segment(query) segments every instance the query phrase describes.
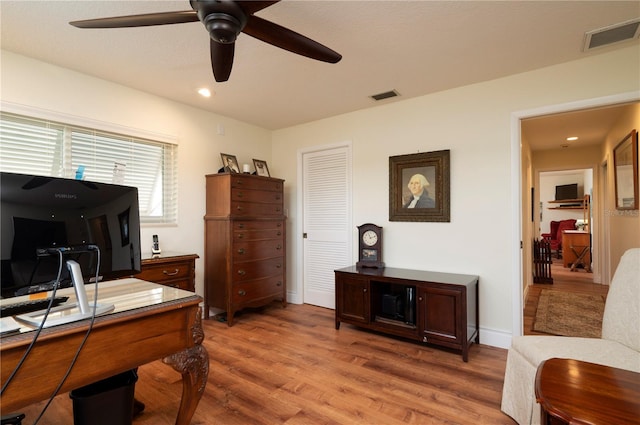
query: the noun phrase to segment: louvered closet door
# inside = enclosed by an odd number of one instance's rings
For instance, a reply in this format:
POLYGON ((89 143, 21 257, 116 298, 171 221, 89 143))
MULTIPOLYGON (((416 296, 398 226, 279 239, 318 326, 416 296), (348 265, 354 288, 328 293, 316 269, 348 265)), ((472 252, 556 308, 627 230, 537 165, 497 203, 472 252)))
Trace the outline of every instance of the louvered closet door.
POLYGON ((340 147, 303 154, 303 187, 304 241, 303 245, 304 265, 303 297, 305 303, 335 309, 334 270, 352 264, 351 251, 351 155, 350 146, 340 147))

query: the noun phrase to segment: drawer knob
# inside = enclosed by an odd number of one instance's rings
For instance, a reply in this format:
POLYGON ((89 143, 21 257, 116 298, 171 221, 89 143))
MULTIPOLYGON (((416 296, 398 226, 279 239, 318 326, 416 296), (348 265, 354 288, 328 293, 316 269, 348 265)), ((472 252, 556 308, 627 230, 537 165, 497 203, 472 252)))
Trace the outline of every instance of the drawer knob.
POLYGON ((423 301, 423 297, 418 297, 418 301, 423 301))
POLYGON ((163 274, 167 276, 174 276, 178 274, 179 273, 179 269, 174 269, 174 271, 171 271, 163 270, 163 274))
POLYGON ((239 269, 237 273, 241 276, 244 276, 246 273, 246 271, 241 269, 240 271, 239 269))
POLYGON ((237 211, 242 211, 243 207, 242 209, 242 206, 239 205, 236 207, 237 211))
POLYGON ((282 223, 280 222, 278 222, 277 225, 277 227, 282 227, 282 223))
POLYGON ((282 249, 282 245, 280 244, 279 243, 276 247, 277 250, 281 250, 282 249))
POLYGON ((246 295, 246 291, 244 290, 239 290, 238 293, 241 297, 242 296, 246 295))
POLYGON ((281 212, 281 208, 280 207, 276 207, 276 212, 281 212))
POLYGON ((243 255, 245 253, 245 249, 243 248, 241 248, 237 250, 238 254, 243 255))
POLYGON ((428 342, 428 340, 426 336, 424 336, 422 341, 426 343, 428 342))
POLYGON ((363 292, 366 293, 367 292, 367 288, 363 288, 363 292))
POLYGON ((282 267, 282 263, 281 265, 280 263, 276 265, 277 270, 278 269, 281 269, 282 267))
POLYGON ((238 226, 239 229, 244 229, 245 226, 244 223, 239 223, 238 226))
POLYGON ((277 233, 277 236, 281 236, 282 234, 281 230, 280 232, 279 230, 277 233))
POLYGON ((243 233, 239 233, 238 235, 238 239, 242 239, 244 238, 244 234, 243 233))
POLYGON ((278 281, 276 285, 278 286, 282 286, 283 282, 282 281, 278 281))
POLYGON ((243 192, 238 192, 237 196, 240 198, 244 197, 243 196, 243 192))
POLYGON ((281 196, 280 195, 276 195, 275 199, 277 200, 281 200, 281 196))

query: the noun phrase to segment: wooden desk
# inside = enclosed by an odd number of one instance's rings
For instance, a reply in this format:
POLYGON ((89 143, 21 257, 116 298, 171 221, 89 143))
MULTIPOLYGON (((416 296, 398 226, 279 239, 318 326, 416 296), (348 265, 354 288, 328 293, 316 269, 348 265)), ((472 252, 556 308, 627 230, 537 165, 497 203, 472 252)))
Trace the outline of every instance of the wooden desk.
POLYGON ((541 423, 549 425, 554 424, 640 424, 640 374, 625 370, 569 359, 552 358, 541 363, 537 371, 535 385, 536 400, 541 404, 541 423))
MULTIPOLYGON (((201 324, 200 297, 187 291, 130 278, 99 283, 99 302, 112 303, 116 306, 113 313, 96 318, 91 332, 72 370, 59 392, 63 393, 162 358, 164 362, 182 374, 183 388, 181 403, 175 424, 189 424, 205 388, 209 367, 207 350, 201 345, 204 336, 201 324)), ((89 320, 44 329, 33 349, 1 397, 0 404, 2 412, 11 412, 38 401, 49 398, 67 370, 89 326, 89 320)), ((18 334, 0 339, 1 357, 1 381, 3 386, 32 339, 34 333, 32 328, 23 327, 18 334)), ((75 300, 72 287, 57 291, 75 300)), ((92 301, 95 285, 86 285, 88 299, 92 301)), ((11 302, 19 301, 20 296, 11 302)))
POLYGON ((571 267, 571 271, 576 271, 576 264, 582 264, 587 272, 591 271, 591 236, 589 232, 570 230, 564 230, 562 236, 562 246, 563 266, 566 268, 571 267))

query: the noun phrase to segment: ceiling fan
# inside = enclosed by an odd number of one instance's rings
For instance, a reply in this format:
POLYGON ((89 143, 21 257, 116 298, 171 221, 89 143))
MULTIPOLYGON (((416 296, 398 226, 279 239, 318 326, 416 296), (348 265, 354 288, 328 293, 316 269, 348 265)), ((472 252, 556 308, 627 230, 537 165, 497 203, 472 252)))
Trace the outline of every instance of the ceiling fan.
POLYGON ((200 20, 210 33, 210 51, 212 68, 216 82, 223 82, 228 80, 232 69, 236 38, 242 32, 275 46, 309 58, 336 64, 342 58, 340 54, 317 42, 287 28, 258 17, 253 14, 280 1, 191 0, 190 4, 193 10, 144 14, 74 21, 69 24, 79 28, 115 28, 149 26, 195 22, 200 20))

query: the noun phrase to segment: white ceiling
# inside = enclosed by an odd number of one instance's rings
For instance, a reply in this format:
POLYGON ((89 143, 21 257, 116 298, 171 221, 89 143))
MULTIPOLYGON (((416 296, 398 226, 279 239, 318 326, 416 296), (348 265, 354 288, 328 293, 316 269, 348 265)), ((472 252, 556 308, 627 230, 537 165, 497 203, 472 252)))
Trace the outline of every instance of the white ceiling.
MULTIPOLYGON (((299 32, 339 52, 344 57, 337 65, 319 62, 282 50, 243 34, 237 39, 234 65, 229 81, 215 84, 210 67, 208 34, 201 23, 122 29, 79 29, 69 25, 68 21, 103 17, 190 9, 188 0, 172 1, 2 1, 0 5, 1 45, 4 49, 161 96, 268 129, 278 129, 362 109, 582 58, 634 43, 640 47, 638 39, 586 52, 582 50, 585 32, 640 17, 640 1, 351 1, 285 0, 256 13, 261 17, 299 32), (376 103, 368 96, 396 89, 401 96, 376 103), (207 100, 195 93, 199 87, 209 87, 216 94, 207 100)), ((532 132, 531 141, 536 148, 537 139, 532 132)), ((544 140, 560 137, 546 134, 544 140)))

